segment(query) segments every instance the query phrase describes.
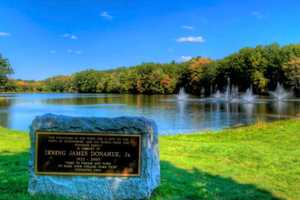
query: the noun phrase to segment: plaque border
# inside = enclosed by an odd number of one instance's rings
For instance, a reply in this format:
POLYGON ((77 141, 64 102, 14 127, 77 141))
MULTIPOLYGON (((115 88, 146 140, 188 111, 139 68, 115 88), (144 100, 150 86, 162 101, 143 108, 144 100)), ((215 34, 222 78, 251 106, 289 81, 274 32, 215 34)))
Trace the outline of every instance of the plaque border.
POLYGON ((48 175, 69 176, 87 176, 118 177, 136 177, 141 176, 140 172, 141 166, 141 147, 142 143, 141 138, 142 140, 142 135, 138 134, 125 134, 111 133, 105 134, 105 132, 73 132, 45 131, 36 131, 35 134, 35 149, 34 171, 36 175, 48 175), (71 135, 69 134, 83 135, 94 136, 101 135, 101 134, 105 136, 126 136, 131 137, 129 136, 134 136, 139 138, 139 145, 138 166, 138 173, 134 174, 130 174, 112 173, 99 173, 79 172, 41 172, 37 170, 37 166, 38 148, 38 136, 41 135, 71 135))

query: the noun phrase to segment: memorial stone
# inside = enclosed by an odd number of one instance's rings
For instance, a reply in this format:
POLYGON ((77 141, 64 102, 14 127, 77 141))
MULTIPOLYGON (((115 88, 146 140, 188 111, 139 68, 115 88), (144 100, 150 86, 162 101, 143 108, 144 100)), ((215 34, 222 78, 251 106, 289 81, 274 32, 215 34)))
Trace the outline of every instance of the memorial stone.
POLYGON ((77 117, 71 117, 59 115, 47 114, 35 118, 31 126, 30 132, 31 146, 31 158, 29 163, 30 175, 28 191, 31 195, 42 194, 47 194, 68 197, 78 199, 101 199, 105 200, 138 199, 142 199, 149 198, 152 192, 160 184, 160 173, 159 152, 157 128, 153 121, 142 117, 95 118, 77 117))

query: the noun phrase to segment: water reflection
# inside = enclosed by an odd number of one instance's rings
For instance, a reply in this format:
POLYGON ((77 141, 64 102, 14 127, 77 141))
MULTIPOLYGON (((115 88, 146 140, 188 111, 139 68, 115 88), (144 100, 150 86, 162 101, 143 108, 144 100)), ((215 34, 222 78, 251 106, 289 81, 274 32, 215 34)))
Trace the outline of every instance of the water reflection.
POLYGON ((2 97, 0 97, 0 125, 6 127, 8 127, 9 121, 8 123, 9 115, 8 117, 9 113, 8 108, 10 107, 11 101, 9 101, 9 99, 2 97))
POLYGON ((265 99, 253 102, 227 102, 198 100, 184 101, 176 101, 176 95, 155 95, 151 96, 141 95, 80 94, 15 94, 11 95, 0 95, 0 125, 6 127, 22 130, 28 130, 28 127, 35 116, 47 113, 61 114, 75 116, 85 116, 114 117, 127 115, 132 116, 144 116, 155 120, 158 125, 160 134, 170 134, 207 129, 212 129, 214 130, 232 126, 248 124, 252 123, 259 119, 267 121, 297 116, 300 112, 300 103, 298 99, 289 101, 272 101, 265 99))

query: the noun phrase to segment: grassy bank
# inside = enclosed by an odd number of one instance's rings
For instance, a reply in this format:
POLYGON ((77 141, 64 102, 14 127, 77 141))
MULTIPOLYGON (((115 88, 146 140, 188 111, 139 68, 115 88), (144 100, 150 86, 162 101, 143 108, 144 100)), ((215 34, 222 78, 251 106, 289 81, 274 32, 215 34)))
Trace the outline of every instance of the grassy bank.
MULTIPOLYGON (((160 137, 161 160, 161 186, 154 193, 152 199, 176 199, 180 200, 185 199, 294 199, 300 199, 300 120, 289 120, 272 123, 259 123, 252 126, 234 129, 229 129, 221 131, 216 134, 215 132, 203 134, 168 136, 164 136, 160 137)), ((27 188, 28 176, 27 171, 29 140, 27 134, 0 128, 0 199, 32 199, 27 193, 27 188)), ((45 197, 38 197, 34 199, 45 199, 45 197)), ((50 197, 47 199, 54 199, 50 197)))

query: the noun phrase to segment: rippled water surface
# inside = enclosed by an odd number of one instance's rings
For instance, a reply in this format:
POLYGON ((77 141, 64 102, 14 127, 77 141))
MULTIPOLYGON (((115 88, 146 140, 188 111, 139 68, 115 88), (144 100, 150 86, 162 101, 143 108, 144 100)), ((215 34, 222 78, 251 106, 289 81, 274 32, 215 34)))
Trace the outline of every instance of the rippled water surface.
POLYGON ((2 94, 0 97, 0 126, 22 130, 28 130, 30 124, 35 116, 47 113, 60 114, 74 116, 92 116, 103 117, 132 116, 142 116, 153 119, 157 123, 160 134, 169 134, 190 132, 198 130, 210 129, 214 130, 229 127, 253 123, 258 120, 270 121, 284 118, 299 117, 300 111, 300 103, 299 99, 291 99, 281 102, 274 101, 271 99, 259 99, 253 103, 237 102, 228 102, 211 99, 207 99, 191 98, 184 100, 177 101, 176 95, 156 95, 152 96, 140 95, 91 94, 2 94))

